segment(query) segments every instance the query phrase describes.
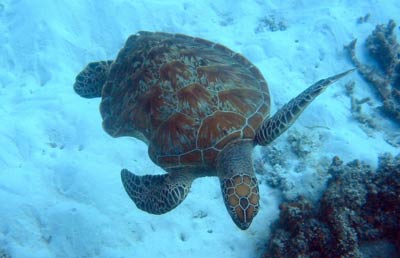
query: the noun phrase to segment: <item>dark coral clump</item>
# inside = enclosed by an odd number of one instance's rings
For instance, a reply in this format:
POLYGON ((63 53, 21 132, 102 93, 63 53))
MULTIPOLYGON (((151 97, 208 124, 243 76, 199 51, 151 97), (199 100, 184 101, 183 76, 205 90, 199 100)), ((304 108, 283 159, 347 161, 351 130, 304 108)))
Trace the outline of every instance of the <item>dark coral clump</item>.
POLYGON ((396 31, 395 33, 396 23, 391 19, 387 25, 377 25, 375 29, 366 41, 366 46, 370 55, 376 62, 379 68, 375 69, 369 66, 362 64, 358 59, 355 52, 356 40, 354 40, 346 47, 352 61, 362 76, 375 87, 383 103, 382 108, 385 114, 392 118, 397 122, 400 123, 400 46, 396 39, 396 31))
POLYGON ((297 257, 400 257, 400 155, 395 158, 389 155, 383 155, 379 161, 379 168, 375 171, 369 166, 357 160, 345 165, 336 157, 328 171, 333 177, 329 180, 327 189, 318 205, 314 205, 303 197, 293 202, 283 203, 280 208, 281 212, 279 221, 275 224, 264 258, 297 257))
POLYGON ((0 248, 0 258, 10 258, 12 257, 7 254, 9 253, 7 253, 3 250, 0 248))

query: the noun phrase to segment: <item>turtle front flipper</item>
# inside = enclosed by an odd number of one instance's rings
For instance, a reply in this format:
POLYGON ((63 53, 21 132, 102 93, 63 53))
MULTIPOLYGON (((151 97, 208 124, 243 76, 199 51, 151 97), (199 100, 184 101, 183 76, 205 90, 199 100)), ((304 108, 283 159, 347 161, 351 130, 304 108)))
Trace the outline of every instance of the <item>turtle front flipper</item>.
POLYGON ((129 196, 134 202, 138 208, 147 212, 154 214, 163 214, 173 209, 181 203, 186 197, 189 191, 194 178, 188 175, 188 173, 172 173, 161 175, 152 175, 138 176, 134 174, 126 169, 121 170, 121 178, 125 189, 129 196))
POLYGON ((255 142, 260 145, 264 146, 270 143, 289 128, 295 121, 306 107, 319 95, 331 84, 335 82, 355 70, 353 69, 344 72, 327 78, 319 81, 309 87, 296 97, 286 104, 276 113, 271 118, 267 118, 263 123, 257 132, 255 138, 255 142))
POLYGON ((107 79, 110 69, 111 65, 113 61, 109 60, 110 61, 102 61, 89 63, 77 76, 74 85, 74 89, 76 93, 85 98, 90 98, 101 97, 102 88, 107 79))

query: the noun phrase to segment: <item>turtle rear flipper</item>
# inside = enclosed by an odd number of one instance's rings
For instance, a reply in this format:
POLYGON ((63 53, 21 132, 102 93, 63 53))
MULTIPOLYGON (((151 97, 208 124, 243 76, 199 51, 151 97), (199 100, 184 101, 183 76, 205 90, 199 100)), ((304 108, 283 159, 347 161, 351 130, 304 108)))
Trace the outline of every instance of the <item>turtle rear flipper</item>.
POLYGON ((77 76, 74 85, 74 89, 76 93, 85 98, 90 98, 101 97, 102 88, 104 84, 107 79, 111 65, 113 61, 109 60, 110 61, 102 61, 89 63, 77 76))
POLYGON ((121 170, 121 178, 125 189, 129 196, 134 202, 138 208, 153 214, 163 214, 173 209, 181 203, 186 197, 190 189, 193 178, 182 173, 172 173, 160 175, 152 175, 138 176, 125 169, 121 170))

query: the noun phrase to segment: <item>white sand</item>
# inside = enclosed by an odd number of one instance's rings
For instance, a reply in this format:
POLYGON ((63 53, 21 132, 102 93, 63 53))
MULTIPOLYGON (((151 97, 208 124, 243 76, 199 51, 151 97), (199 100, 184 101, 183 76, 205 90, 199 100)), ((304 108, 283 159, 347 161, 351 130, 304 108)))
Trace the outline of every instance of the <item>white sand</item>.
MULTIPOLYGON (((15 258, 78 257, 176 257, 211 258, 230 257, 234 258, 259 257, 264 249, 271 221, 277 218, 280 192, 261 185, 261 210, 249 230, 241 231, 234 225, 224 207, 217 178, 204 178, 196 180, 188 197, 178 208, 162 216, 150 215, 136 208, 123 189, 119 174, 121 168, 127 168, 140 174, 157 174, 163 172, 147 158, 147 147, 138 140, 130 138, 113 139, 102 130, 100 115, 98 111, 99 99, 82 99, 73 92, 72 87, 76 75, 89 61, 113 59, 129 35, 141 30, 176 32, 202 37, 221 43, 246 56, 258 66, 268 81, 273 100, 272 112, 317 80, 353 67, 342 48, 354 38, 359 38, 358 54, 363 57, 362 43, 376 25, 397 17, 400 12, 400 2, 396 0, 378 1, 275 1, 243 0, 238 4, 225 0, 185 1, 130 1, 2 0, 0 5, 0 248, 15 258), (272 32, 267 29, 259 33, 254 33, 262 18, 271 16, 287 25, 287 30, 272 32), (356 19, 369 13, 371 18, 364 24, 357 24, 356 19)), ((312 157, 340 155, 346 162, 358 157, 375 165, 378 153, 399 151, 387 144, 380 132, 368 137, 351 115, 349 98, 345 95, 344 84, 351 79, 356 80, 356 97, 371 96, 378 103, 369 86, 355 73, 331 87, 306 110, 294 127, 303 133, 312 127, 324 136, 317 153, 312 157)), ((285 142, 285 134, 278 141, 285 142)), ((297 181, 308 181, 305 177, 297 181)))

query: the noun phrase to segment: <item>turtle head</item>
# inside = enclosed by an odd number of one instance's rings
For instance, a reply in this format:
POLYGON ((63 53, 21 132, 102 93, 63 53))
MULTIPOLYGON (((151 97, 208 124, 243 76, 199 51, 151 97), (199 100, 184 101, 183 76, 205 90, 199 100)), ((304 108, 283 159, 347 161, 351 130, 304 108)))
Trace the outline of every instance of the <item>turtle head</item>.
POLYGON ((76 76, 76 80, 74 84, 74 89, 76 93, 85 98, 90 98, 101 97, 101 93, 103 86, 107 79, 110 69, 111 65, 113 61, 100 61, 98 62, 94 62, 90 63, 76 76))
POLYGON ((239 228, 243 230, 247 229, 258 212, 259 204, 259 193, 257 180, 253 168, 252 155, 253 145, 252 141, 245 140, 241 140, 229 144, 220 152, 217 158, 217 173, 220 180, 222 193, 225 205, 234 222, 239 228))

